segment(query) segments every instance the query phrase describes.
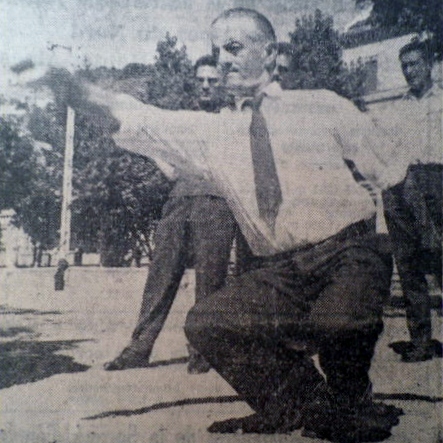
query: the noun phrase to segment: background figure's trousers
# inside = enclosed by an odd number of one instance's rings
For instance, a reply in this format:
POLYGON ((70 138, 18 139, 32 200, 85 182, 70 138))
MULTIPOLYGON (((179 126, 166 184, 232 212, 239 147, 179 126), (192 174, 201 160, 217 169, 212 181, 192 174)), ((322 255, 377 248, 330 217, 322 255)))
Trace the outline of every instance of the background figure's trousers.
POLYGON ((412 342, 418 345, 431 339, 432 334, 431 321, 431 302, 426 279, 426 274, 432 274, 436 276, 441 289, 442 281, 442 217, 443 203, 442 198, 443 166, 436 164, 414 165, 409 167, 406 178, 402 183, 384 192, 383 199, 386 221, 391 239, 393 252, 398 270, 401 284, 406 303, 407 322, 412 342))
POLYGON ((143 295, 143 299, 138 323, 133 333, 131 348, 137 352, 148 357, 163 326, 176 295, 181 279, 188 264, 193 259, 196 276, 196 300, 199 301, 223 286, 227 275, 230 253, 235 232, 236 224, 231 212, 225 200, 219 197, 205 195, 199 196, 170 198, 165 205, 155 236, 155 249, 143 295))

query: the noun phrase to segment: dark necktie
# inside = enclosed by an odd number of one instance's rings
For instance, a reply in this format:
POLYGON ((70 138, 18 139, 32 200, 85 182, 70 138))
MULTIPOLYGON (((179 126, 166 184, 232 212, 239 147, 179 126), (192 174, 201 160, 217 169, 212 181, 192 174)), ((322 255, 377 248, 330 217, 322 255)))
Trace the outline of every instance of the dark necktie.
POLYGON ((264 117, 260 111, 260 106, 263 96, 253 102, 248 104, 252 105, 252 116, 250 128, 251 151, 254 173, 254 177, 259 215, 268 225, 274 232, 275 222, 282 199, 282 195, 273 154, 269 135, 264 117))

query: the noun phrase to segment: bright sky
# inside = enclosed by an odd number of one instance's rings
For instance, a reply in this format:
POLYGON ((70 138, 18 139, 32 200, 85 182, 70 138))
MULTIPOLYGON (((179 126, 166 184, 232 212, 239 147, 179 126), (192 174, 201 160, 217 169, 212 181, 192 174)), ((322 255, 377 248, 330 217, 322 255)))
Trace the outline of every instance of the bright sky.
POLYGON ((342 29, 356 16, 355 0, 0 0, 0 95, 16 94, 12 91, 14 84, 20 84, 43 75, 49 65, 74 69, 84 65, 85 58, 94 67, 101 65, 120 68, 131 62, 149 63, 153 61, 157 42, 168 32, 178 37, 180 44, 186 44, 189 57, 194 60, 209 51, 208 30, 213 19, 226 9, 240 6, 253 8, 265 14, 272 22, 280 40, 288 40, 288 33, 294 29, 296 17, 312 13, 317 8, 334 17, 336 27, 342 29), (10 67, 26 59, 31 59, 35 65, 34 69, 18 76, 10 72, 10 67))
POLYGON ((266 14, 274 25, 280 38, 286 40, 288 32, 293 29, 296 16, 313 12, 317 6, 327 13, 334 14, 336 25, 341 27, 351 20, 355 1, 351 0, 184 0, 0 0, 0 54, 2 67, 10 66, 26 58, 31 58, 38 64, 55 60, 63 62, 63 56, 53 52, 70 53, 66 50, 50 51, 51 45, 59 45, 71 48, 75 59, 80 63, 86 56, 94 66, 103 65, 121 67, 130 62, 152 62, 157 41, 165 36, 167 30, 187 46, 189 54, 193 60, 205 53, 209 48, 207 41, 207 31, 210 23, 222 10, 237 6, 253 7, 266 14))

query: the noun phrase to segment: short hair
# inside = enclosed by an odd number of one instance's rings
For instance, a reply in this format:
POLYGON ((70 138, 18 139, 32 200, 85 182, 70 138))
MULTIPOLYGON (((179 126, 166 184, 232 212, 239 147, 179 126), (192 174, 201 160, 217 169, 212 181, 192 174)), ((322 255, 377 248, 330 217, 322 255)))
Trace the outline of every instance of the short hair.
POLYGON ((217 66, 217 58, 212 55, 204 55, 197 60, 194 65, 194 72, 196 73, 199 67, 204 66, 218 67, 217 66))
POLYGON ((252 19, 255 23, 263 36, 264 36, 266 40, 275 43, 276 41, 276 35, 273 27, 270 21, 262 14, 255 10, 251 9, 238 7, 231 9, 225 11, 216 18, 212 23, 212 26, 221 19, 227 19, 233 17, 246 17, 252 19))
POLYGON ((421 41, 417 39, 410 42, 402 47, 399 52, 399 60, 406 54, 415 51, 420 52, 424 60, 431 66, 433 62, 433 53, 431 47, 430 41, 428 40, 421 41))

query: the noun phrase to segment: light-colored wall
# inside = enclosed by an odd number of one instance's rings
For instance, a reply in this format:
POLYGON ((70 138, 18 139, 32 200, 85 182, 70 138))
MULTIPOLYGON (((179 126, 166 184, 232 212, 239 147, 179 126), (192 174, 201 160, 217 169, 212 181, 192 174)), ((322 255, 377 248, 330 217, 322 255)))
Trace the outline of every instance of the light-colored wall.
MULTIPOLYGON (((414 38, 417 35, 413 33, 406 35, 390 39, 349 49, 344 49, 342 57, 343 61, 349 65, 353 62, 357 62, 359 58, 364 62, 374 59, 377 59, 377 89, 364 98, 369 102, 389 100, 406 92, 408 87, 402 72, 398 56, 400 49, 414 38)), ((435 63, 433 70, 433 80, 439 83, 443 83, 443 63, 435 63)))
POLYGON ((357 61, 360 57, 363 62, 376 58, 378 67, 377 78, 377 91, 381 91, 405 88, 407 85, 403 76, 398 58, 399 50, 413 38, 416 34, 407 35, 390 39, 345 50, 343 52, 343 61, 349 64, 357 61))
POLYGON ((15 265, 24 265, 28 266, 32 264, 33 248, 30 238, 23 230, 16 227, 12 224, 12 219, 14 215, 14 210, 4 210, 0 212, 0 224, 2 233, 1 242, 4 250, 0 252, 0 266, 4 266, 11 267, 15 265))

